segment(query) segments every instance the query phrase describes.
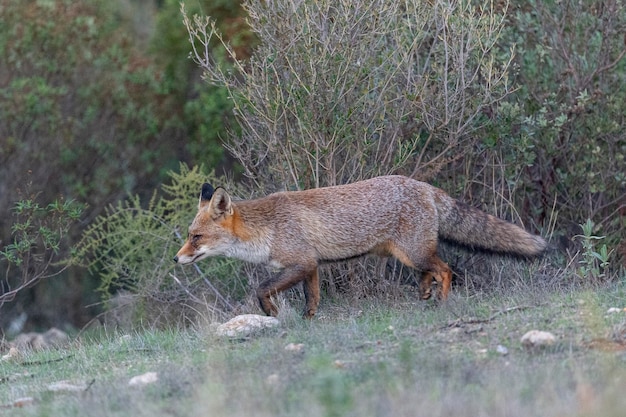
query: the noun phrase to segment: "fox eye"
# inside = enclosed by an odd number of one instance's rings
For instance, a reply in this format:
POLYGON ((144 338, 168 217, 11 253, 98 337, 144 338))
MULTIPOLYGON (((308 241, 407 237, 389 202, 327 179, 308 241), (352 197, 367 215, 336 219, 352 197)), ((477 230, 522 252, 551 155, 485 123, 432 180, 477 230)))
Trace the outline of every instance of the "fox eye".
POLYGON ((197 246, 197 244, 199 240, 201 237, 201 235, 197 234, 194 235, 190 234, 189 237, 189 239, 191 243, 193 246, 197 246))

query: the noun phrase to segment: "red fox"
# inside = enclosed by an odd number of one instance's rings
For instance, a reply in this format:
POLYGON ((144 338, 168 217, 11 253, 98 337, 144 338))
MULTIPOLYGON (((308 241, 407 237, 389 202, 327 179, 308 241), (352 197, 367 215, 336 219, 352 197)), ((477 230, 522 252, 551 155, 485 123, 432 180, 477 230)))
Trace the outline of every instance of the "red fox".
POLYGON ((233 201, 223 188, 204 183, 201 191, 198 212, 189 229, 188 238, 173 260, 181 264, 193 263, 210 256, 225 256, 268 265, 281 270, 277 275, 261 283, 256 292, 261 306, 266 315, 277 315, 277 309, 271 301, 272 296, 303 281, 306 308, 303 316, 310 318, 316 314, 320 300, 318 266, 319 262, 338 261, 369 254, 393 256, 407 266, 421 270, 423 274, 419 286, 421 299, 431 298, 432 284, 436 284, 436 297, 444 301, 450 292, 452 270, 436 255, 439 238, 478 248, 529 257, 541 254, 546 248, 545 240, 529 233, 519 227, 490 215, 452 198, 442 190, 423 182, 400 176, 383 176, 350 184, 302 191, 279 192, 255 200, 233 201))

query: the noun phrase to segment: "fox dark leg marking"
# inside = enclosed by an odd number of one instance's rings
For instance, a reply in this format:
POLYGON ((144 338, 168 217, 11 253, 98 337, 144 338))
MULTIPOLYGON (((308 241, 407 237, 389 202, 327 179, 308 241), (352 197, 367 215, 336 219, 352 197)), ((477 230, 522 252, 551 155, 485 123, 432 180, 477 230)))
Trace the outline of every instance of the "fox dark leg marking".
POLYGON ((303 287, 304 291, 306 305, 303 317, 310 319, 316 314, 320 299, 319 277, 317 269, 316 267, 312 274, 311 274, 305 279, 303 287))
POLYGON ((277 307, 271 302, 271 297, 290 288, 299 282, 310 278, 315 271, 316 274, 316 267, 310 268, 302 266, 294 266, 290 267, 287 267, 277 275, 261 283, 257 291, 257 296, 259 300, 261 308, 266 315, 276 316, 278 312, 277 307))
POLYGON ((432 290, 433 282, 437 282, 436 281, 432 273, 427 271, 423 273, 419 285, 419 292, 421 300, 427 300, 431 298, 432 294, 432 290))
POLYGON ((436 255, 437 245, 436 239, 422 244, 430 248, 426 253, 431 253, 431 255, 425 257, 424 254, 414 253, 403 249, 403 246, 392 243, 385 244, 385 249, 405 265, 415 269, 419 269, 423 271, 421 279, 418 286, 421 299, 426 300, 431 298, 433 284, 436 284, 435 297, 440 301, 445 301, 449 294, 451 286, 452 273, 448 265, 444 262, 436 255))
MULTIPOLYGON (((437 301, 445 301, 449 294, 451 286, 452 276, 452 272, 448 265, 435 255, 431 259, 429 267, 424 275, 420 284, 420 293, 425 284, 431 285, 434 279, 437 284, 436 295, 437 301)), ((422 298, 425 299, 425 293, 421 293, 422 298)), ((430 298, 430 293, 427 297, 430 298)))
MULTIPOLYGON (((438 284, 438 289, 444 287, 439 283, 441 282, 448 286, 444 293, 438 290, 437 293, 438 297, 447 297, 449 290, 449 281, 444 278, 445 274, 435 273, 435 271, 441 271, 441 267, 435 260, 434 264, 437 266, 431 271, 431 267, 425 268, 418 286, 420 297, 423 300, 427 300, 431 298, 432 294, 432 287, 435 282, 438 284)), ((419 268, 406 252, 402 250, 399 246, 390 242, 379 248, 377 248, 379 254, 387 253, 393 256, 405 265, 414 269, 419 268)), ((434 258, 447 268, 447 264, 443 263, 435 254, 434 258)), ((418 264, 421 266, 421 262, 418 264)))

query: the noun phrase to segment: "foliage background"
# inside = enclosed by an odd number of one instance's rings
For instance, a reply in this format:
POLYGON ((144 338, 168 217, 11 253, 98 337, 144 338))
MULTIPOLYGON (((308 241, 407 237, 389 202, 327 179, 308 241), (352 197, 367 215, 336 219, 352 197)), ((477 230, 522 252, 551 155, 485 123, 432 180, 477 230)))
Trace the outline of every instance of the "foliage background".
MULTIPOLYGON (((0 9, 3 23, 0 27, 0 178, 0 247, 12 244, 13 207, 20 199, 34 197, 43 205, 62 197, 88 204, 79 225, 66 243, 70 247, 78 242, 80 233, 112 204, 136 194, 146 202, 171 170, 177 170, 181 160, 193 164, 204 163, 218 170, 232 166, 224 156, 220 142, 223 133, 222 120, 229 111, 220 88, 201 92, 198 70, 186 57, 189 47, 176 2, 132 1, 31 1, 1 0, 0 9)), ((0 324, 3 328, 16 316, 27 315, 27 328, 85 324, 99 309, 87 306, 98 302, 99 297, 94 291, 100 284, 98 275, 88 275, 83 268, 69 268, 60 279, 45 281, 20 295, 14 303, 3 305, 0 324)), ((239 25, 237 2, 195 2, 196 7, 233 21, 222 26, 239 25)), ((13 276, 2 276, 3 284, 12 282, 13 276)))
MULTIPOLYGON (((248 188, 238 190, 242 199, 278 189, 295 189, 345 182, 384 173, 401 173, 430 181, 471 204, 549 236, 566 256, 553 259, 557 267, 579 262, 581 224, 592 219, 591 234, 604 237, 611 257, 606 271, 619 271, 626 257, 626 141, 624 134, 626 107, 626 9, 620 0, 571 2, 518 1, 512 4, 432 1, 401 2, 285 1, 248 5, 245 9, 233 1, 193 1, 186 4, 187 16, 199 13, 212 16, 228 47, 214 37, 206 44, 215 73, 204 71, 212 85, 201 82, 201 69, 188 57, 191 46, 176 0, 71 1, 67 0, 0 1, 0 132, 0 240, 2 248, 12 243, 13 209, 27 183, 44 204, 63 197, 88 204, 80 223, 67 242, 67 247, 83 245, 82 230, 106 231, 105 220, 130 207, 154 213, 164 194, 160 185, 175 182, 182 165, 214 167, 217 174, 244 172, 248 188), (221 141, 225 140, 231 154, 224 153, 221 141)), ((1 309, 0 322, 2 329, 23 312, 28 316, 27 328, 85 324, 98 310, 85 307, 100 300, 95 291, 113 274, 123 281, 122 268, 96 269, 89 274, 82 268, 69 268, 61 277, 41 283, 1 309)), ((395 265, 349 265, 332 271, 329 276, 384 274, 395 265)), ((130 281, 139 282, 153 270, 155 260, 169 261, 170 254, 161 252, 150 257, 132 259, 131 271, 143 270, 130 281)), ((185 219, 178 218, 158 234, 173 243, 176 227, 185 227, 185 219)), ((145 218, 128 217, 121 229, 144 225, 145 218)), ((240 273, 260 280, 260 270, 241 267, 240 273)), ((176 199, 195 201, 197 192, 190 186, 189 196, 177 195, 176 199)), ((467 265, 467 258, 454 255, 453 265, 467 265)), ((171 272, 165 268, 154 277, 165 278, 171 272)), ((232 272, 216 272, 216 279, 232 272)), ((141 246, 146 234, 133 243, 141 246)))

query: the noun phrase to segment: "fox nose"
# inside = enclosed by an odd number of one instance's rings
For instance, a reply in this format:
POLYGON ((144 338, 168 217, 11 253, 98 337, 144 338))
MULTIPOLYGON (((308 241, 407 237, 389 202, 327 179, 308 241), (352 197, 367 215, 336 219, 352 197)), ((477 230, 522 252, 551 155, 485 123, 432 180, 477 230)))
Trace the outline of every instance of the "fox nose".
POLYGON ((173 259, 174 262, 177 263, 178 263, 178 258, 179 260, 178 256, 175 256, 173 259))

